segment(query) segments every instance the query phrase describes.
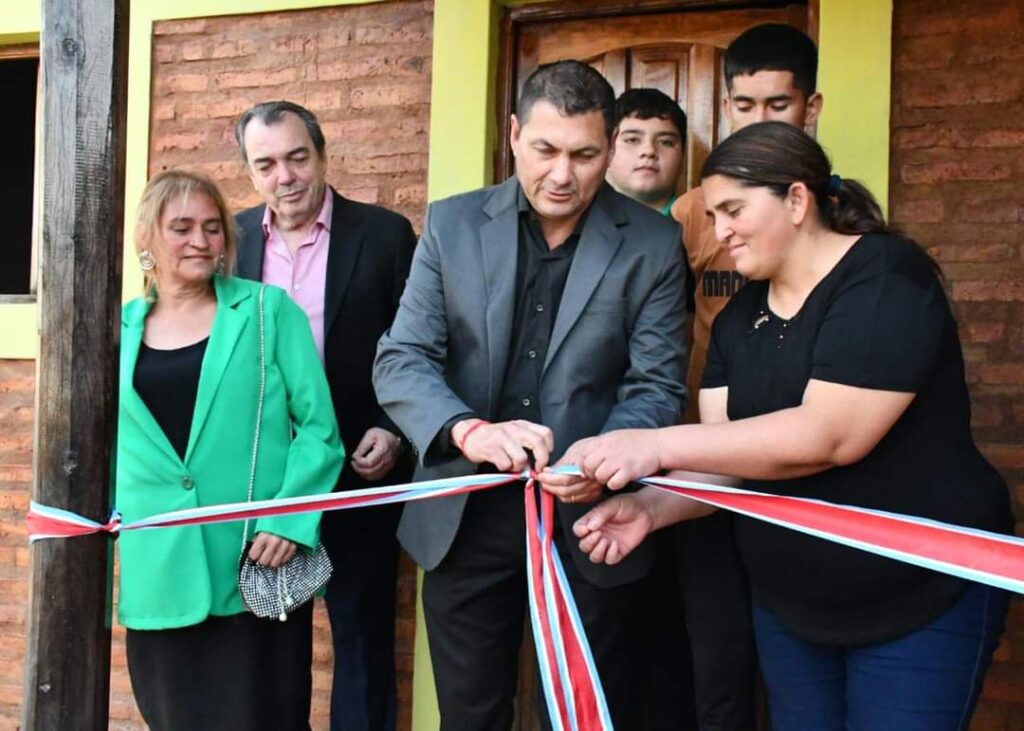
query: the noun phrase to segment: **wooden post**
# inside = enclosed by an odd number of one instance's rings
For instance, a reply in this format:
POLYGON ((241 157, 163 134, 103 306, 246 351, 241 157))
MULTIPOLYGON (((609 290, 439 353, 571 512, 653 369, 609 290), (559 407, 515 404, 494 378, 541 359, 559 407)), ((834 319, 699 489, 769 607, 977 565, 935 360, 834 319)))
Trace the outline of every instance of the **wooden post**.
MULTIPOLYGON (((120 319, 128 33, 128 0, 43 0, 41 57, 44 113, 44 204, 40 289, 41 339, 37 371, 37 391, 34 500, 103 521, 108 517, 116 425, 117 371, 120 319)), ((108 724, 110 649, 110 537, 42 541, 33 546, 22 726, 26 731, 106 729, 108 724)))

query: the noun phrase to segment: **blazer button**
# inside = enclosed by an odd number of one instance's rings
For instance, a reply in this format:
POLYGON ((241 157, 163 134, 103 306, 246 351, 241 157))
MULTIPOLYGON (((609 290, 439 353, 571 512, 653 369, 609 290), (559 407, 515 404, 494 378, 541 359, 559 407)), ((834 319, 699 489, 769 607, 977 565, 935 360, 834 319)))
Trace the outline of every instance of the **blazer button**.
POLYGON ((187 475, 182 478, 182 487, 187 490, 193 489, 194 485, 194 479, 190 476, 187 475))

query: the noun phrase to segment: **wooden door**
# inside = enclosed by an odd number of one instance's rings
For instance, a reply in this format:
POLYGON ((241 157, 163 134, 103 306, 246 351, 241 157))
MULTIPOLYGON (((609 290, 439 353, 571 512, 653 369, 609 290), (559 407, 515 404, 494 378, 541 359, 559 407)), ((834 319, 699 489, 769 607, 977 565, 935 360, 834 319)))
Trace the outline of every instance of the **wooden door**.
MULTIPOLYGON (((508 145, 508 120, 523 82, 538 65, 572 57, 589 63, 608 79, 617 95, 630 88, 658 88, 677 101, 686 113, 688 122, 686 158, 680 189, 697 185, 701 166, 711 148, 728 132, 721 110, 725 91, 722 70, 722 53, 731 40, 747 28, 766 22, 786 23, 806 31, 816 32, 816 4, 796 1, 789 4, 762 3, 771 7, 709 10, 704 2, 699 10, 644 12, 644 3, 622 3, 622 13, 609 15, 609 3, 593 2, 592 13, 601 12, 603 17, 587 17, 586 3, 574 3, 559 16, 555 7, 533 5, 510 12, 503 37, 501 77, 499 81, 499 132, 495 163, 496 180, 503 179, 512 173, 512 160, 508 145)), ((667 3, 648 3, 655 11, 667 3)))
MULTIPOLYGON (((564 59, 580 59, 590 64, 608 79, 617 95, 631 88, 656 87, 677 101, 686 113, 688 124, 686 162, 679 190, 698 185, 700 169, 711 148, 729 132, 721 111, 725 92, 722 68, 722 52, 737 35, 755 25, 770 22, 790 24, 817 38, 817 0, 768 0, 760 3, 735 0, 567 0, 563 2, 540 3, 509 9, 502 22, 497 94, 497 144, 494 160, 495 181, 503 180, 514 172, 508 137, 508 122, 523 82, 538 65, 564 59)), ((528 621, 524 633, 514 729, 518 731, 540 731, 536 665, 528 621)))

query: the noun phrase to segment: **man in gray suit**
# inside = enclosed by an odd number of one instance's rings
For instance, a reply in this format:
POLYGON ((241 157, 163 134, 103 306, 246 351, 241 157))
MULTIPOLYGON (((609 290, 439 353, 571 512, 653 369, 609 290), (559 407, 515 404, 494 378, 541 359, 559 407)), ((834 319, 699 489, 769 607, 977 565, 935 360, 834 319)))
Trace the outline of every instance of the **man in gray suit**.
MULTIPOLYGON (((380 404, 419 451, 418 479, 526 468, 530 451, 539 470, 560 456, 564 464, 574 460, 566 448, 580 439, 614 429, 677 424, 684 402, 684 275, 677 225, 614 191, 605 182, 613 126, 614 92, 598 72, 579 62, 565 61, 540 67, 525 83, 510 129, 517 175, 504 183, 431 204, 395 322, 379 343, 373 378, 380 404)), ((402 544, 425 570, 423 601, 443 730, 509 729, 512 722, 526 599, 524 499, 520 484, 470 494, 407 504, 398 532, 402 544)), ((552 489, 560 499, 555 536, 618 728, 634 728, 629 678, 629 623, 644 620, 630 614, 630 583, 644 575, 652 559, 648 548, 614 567, 593 565, 578 550, 571 525, 601 493, 599 485, 579 478, 552 489)))

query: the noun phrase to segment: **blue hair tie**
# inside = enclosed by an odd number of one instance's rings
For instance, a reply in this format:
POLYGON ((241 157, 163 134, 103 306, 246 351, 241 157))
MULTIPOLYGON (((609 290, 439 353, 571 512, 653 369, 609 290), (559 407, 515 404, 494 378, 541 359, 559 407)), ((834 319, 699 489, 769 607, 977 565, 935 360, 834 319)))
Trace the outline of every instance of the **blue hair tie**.
POLYGON ((840 195, 842 187, 842 178, 837 174, 830 175, 830 177, 826 187, 826 194, 832 197, 836 197, 840 195))

